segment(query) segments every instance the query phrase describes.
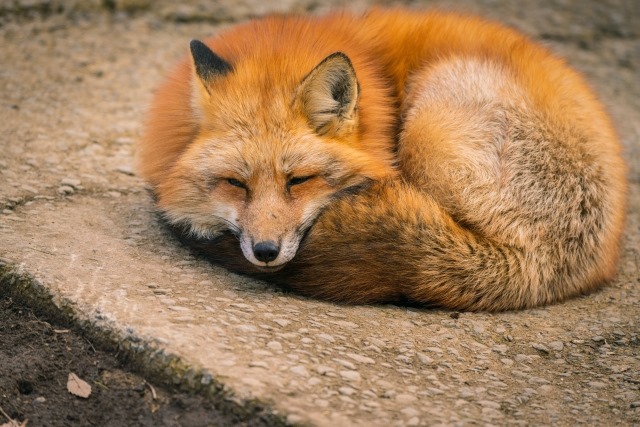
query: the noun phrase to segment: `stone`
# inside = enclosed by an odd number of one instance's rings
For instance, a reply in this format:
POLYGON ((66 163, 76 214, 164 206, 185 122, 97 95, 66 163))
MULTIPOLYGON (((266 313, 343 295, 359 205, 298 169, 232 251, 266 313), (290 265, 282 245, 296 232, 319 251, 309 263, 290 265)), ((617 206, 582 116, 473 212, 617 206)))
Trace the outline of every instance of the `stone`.
POLYGON ((291 368, 290 369, 291 372, 299 376, 308 377, 309 375, 308 371, 307 371, 306 367, 305 367, 301 365, 298 365, 291 368))
POLYGON ((62 195, 72 195, 76 192, 75 191, 74 187, 67 185, 61 185, 60 187, 59 185, 57 192, 62 195))
POLYGON ((335 370, 327 366, 321 365, 316 367, 316 372, 320 375, 326 375, 334 371, 335 370))
POLYGON ((68 177, 64 177, 60 182, 60 186, 69 186, 75 189, 78 189, 81 185, 81 181, 78 179, 68 177))
POLYGON ((531 347, 543 353, 547 354, 551 351, 545 345, 538 343, 531 343, 531 347))
POLYGON ((339 372, 340 376, 345 380, 351 382, 358 382, 361 380, 361 376, 357 371, 349 370, 343 370, 339 372))
POLYGON ((416 353, 416 355, 418 359, 422 363, 426 365, 430 365, 434 363, 434 359, 430 357, 424 353, 418 352, 420 353, 416 353))
POLYGON ((357 391, 354 389, 350 387, 344 386, 345 387, 340 387, 338 390, 341 395, 351 396, 355 394, 356 394, 357 391))
POLYGON ((266 346, 271 350, 276 351, 281 351, 282 349, 282 345, 280 342, 276 341, 269 341, 266 346))
POLYGON ((559 341, 553 341, 547 344, 552 349, 556 351, 561 351, 564 349, 564 345, 563 342, 559 341))
POLYGON ((591 381, 586 384, 591 388, 598 389, 602 389, 607 388, 607 384, 599 381, 591 381))
POLYGON ((368 357, 353 353, 347 353, 347 356, 360 363, 369 364, 375 364, 375 360, 369 357, 368 357))

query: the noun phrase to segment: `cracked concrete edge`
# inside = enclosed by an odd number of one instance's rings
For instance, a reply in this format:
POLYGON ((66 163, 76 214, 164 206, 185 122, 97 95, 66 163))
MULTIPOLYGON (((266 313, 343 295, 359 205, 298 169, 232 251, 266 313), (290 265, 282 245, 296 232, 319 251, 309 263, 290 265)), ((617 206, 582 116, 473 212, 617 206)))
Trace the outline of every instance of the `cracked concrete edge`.
POLYGON ((216 408, 225 414, 237 416, 246 419, 258 418, 267 425, 275 427, 297 425, 286 421, 287 414, 281 414, 274 411, 269 403, 254 399, 242 399, 237 397, 232 389, 204 369, 190 365, 177 356, 165 353, 163 349, 134 335, 128 335, 107 324, 100 324, 100 315, 93 320, 83 316, 73 308, 73 304, 64 298, 56 297, 34 276, 7 260, 0 258, 0 298, 9 298, 28 307, 38 316, 79 332, 90 340, 91 344, 105 351, 117 353, 117 357, 131 369, 160 384, 186 392, 204 396, 212 401, 216 408))

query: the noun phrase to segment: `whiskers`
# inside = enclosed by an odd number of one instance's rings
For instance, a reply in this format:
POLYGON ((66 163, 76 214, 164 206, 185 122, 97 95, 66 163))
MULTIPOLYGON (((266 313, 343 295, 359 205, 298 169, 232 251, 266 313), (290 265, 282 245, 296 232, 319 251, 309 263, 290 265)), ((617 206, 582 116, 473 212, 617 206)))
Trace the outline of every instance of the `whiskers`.
POLYGON ((177 215, 172 212, 164 211, 160 214, 166 222, 181 229, 183 234, 188 238, 202 240, 211 240, 216 238, 226 231, 230 232, 234 236, 239 239, 241 233, 240 229, 236 224, 223 217, 211 214, 207 215, 177 215))
POLYGON ((222 217, 214 216, 214 217, 226 226, 228 231, 231 232, 238 240, 241 233, 240 229, 237 225, 226 219, 222 217))

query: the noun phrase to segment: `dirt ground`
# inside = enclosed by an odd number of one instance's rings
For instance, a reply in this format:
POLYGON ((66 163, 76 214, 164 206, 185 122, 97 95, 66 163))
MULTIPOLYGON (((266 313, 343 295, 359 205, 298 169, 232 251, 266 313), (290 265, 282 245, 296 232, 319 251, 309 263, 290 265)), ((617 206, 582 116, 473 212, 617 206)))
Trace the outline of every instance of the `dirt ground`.
POLYGON ((205 397, 186 393, 155 383, 151 383, 141 376, 134 373, 111 353, 95 348, 91 341, 75 331, 40 319, 28 308, 16 303, 9 298, 0 298, 0 368, 0 408, 5 412, 0 414, 0 426, 4 426, 11 419, 21 424, 26 421, 28 426, 105 426, 120 427, 124 426, 175 427, 238 426, 270 426, 283 424, 273 417, 254 414, 249 418, 234 414, 223 408, 216 408, 212 400, 205 397), (90 398, 85 399, 71 394, 67 389, 68 373, 73 373, 90 384, 92 388, 90 398))
POLYGON ((514 313, 458 313, 397 306, 355 307, 337 306, 278 292, 263 284, 228 274, 193 256, 158 227, 150 199, 132 167, 133 150, 151 94, 171 65, 186 52, 190 38, 205 37, 234 22, 270 11, 319 11, 341 1, 293 0, 158 0, 0 0, 0 355, 0 406, 7 416, 32 426, 126 425, 277 425, 284 422, 270 411, 274 408, 291 423, 307 422, 320 426, 351 425, 640 425, 640 3, 636 0, 518 0, 404 1, 414 7, 439 5, 482 14, 519 28, 564 56, 589 79, 611 112, 624 144, 630 183, 628 221, 617 280, 602 291, 558 305, 514 313), (188 394, 167 382, 189 386, 192 378, 181 380, 161 366, 152 377, 136 375, 128 357, 133 339, 154 345, 206 372, 213 384, 229 386, 237 398, 188 394), (40 311, 38 296, 18 294, 17 276, 50 293, 60 310, 72 310, 79 321, 68 325, 40 311), (66 381, 71 371, 92 385, 93 393, 86 401, 67 392, 66 381), (120 341, 102 348, 79 325, 96 330, 117 331, 120 341), (265 404, 264 412, 239 411, 252 399, 265 404))

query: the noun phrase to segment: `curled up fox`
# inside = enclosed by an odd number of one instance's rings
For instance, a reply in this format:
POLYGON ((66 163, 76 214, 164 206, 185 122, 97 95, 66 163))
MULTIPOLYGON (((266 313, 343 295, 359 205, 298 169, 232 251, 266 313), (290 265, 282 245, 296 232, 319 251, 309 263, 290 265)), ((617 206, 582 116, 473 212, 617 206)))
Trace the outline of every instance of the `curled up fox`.
POLYGON ((160 212, 181 238, 229 269, 279 283, 309 296, 350 303, 406 301, 463 310, 510 310, 549 304, 594 290, 614 277, 625 213, 626 173, 617 136, 609 117, 582 77, 557 57, 512 29, 474 17, 438 12, 375 9, 363 14, 339 12, 323 16, 276 16, 241 24, 203 42, 191 41, 191 52, 157 91, 139 148, 139 172, 152 186, 160 212))

